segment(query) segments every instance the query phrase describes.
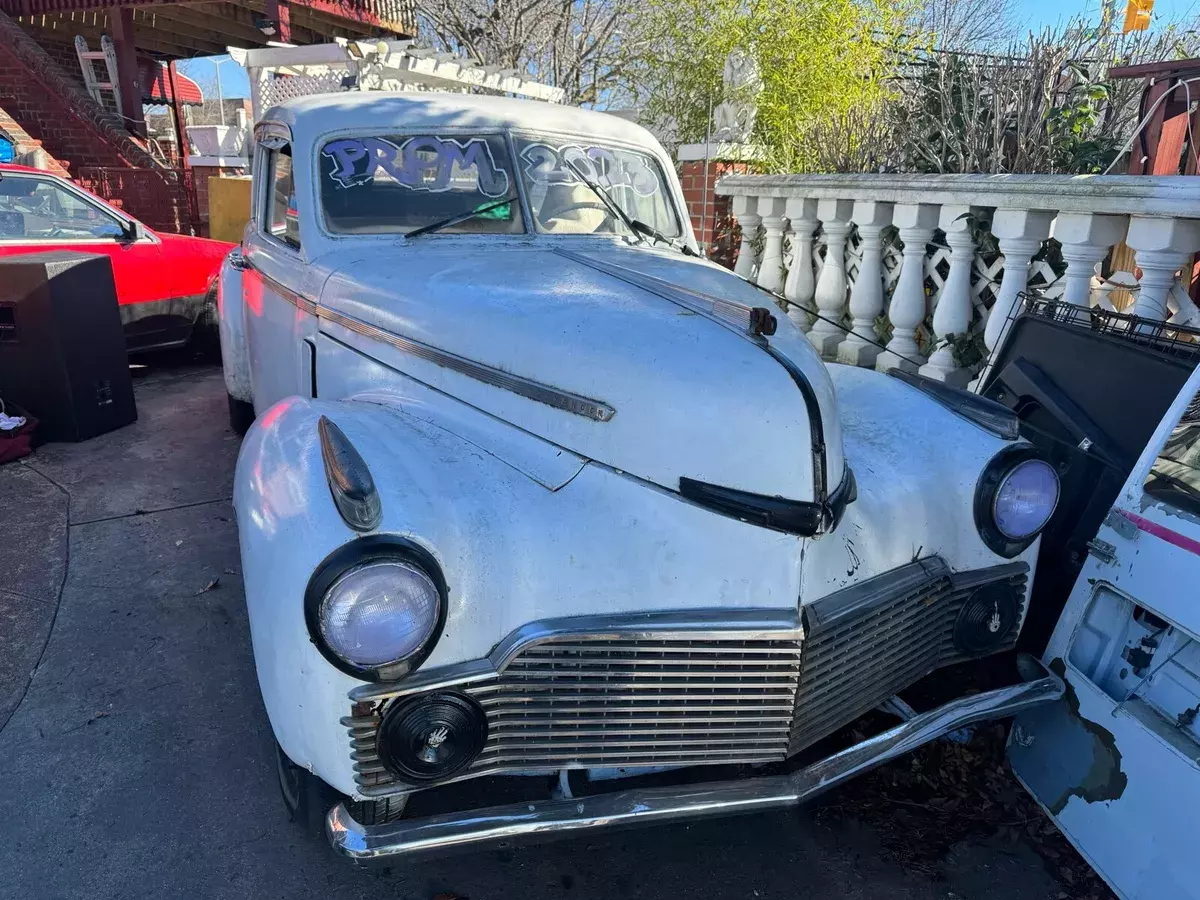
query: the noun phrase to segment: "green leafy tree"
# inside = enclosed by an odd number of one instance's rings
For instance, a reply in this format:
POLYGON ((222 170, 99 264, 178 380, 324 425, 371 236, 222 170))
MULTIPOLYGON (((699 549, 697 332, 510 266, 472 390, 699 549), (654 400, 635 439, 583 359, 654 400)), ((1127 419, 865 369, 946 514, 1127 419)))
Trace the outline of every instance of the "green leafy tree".
POLYGON ((754 137, 763 154, 763 167, 780 172, 810 169, 804 136, 815 124, 877 108, 888 95, 888 83, 898 53, 913 44, 913 18, 918 4, 913 0, 644 0, 636 5, 622 45, 645 119, 678 143, 705 140, 712 109, 724 99, 722 77, 725 59, 736 46, 756 58, 762 79, 754 137))

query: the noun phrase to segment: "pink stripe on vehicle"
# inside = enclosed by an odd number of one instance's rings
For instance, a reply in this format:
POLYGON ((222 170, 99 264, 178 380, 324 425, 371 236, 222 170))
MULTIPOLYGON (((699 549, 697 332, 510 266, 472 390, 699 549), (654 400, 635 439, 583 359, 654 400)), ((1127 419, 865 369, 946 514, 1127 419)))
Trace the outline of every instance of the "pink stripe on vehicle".
POLYGON ((1174 546, 1196 555, 1200 556, 1200 541, 1185 536, 1169 528, 1126 510, 1118 509, 1117 512, 1135 524, 1139 530, 1159 538, 1174 546))

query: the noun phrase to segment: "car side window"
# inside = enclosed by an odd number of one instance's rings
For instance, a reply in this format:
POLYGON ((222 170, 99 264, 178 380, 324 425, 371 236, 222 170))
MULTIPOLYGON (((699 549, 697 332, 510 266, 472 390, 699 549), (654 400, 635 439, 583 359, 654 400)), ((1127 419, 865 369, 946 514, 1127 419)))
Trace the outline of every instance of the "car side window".
POLYGON ((126 235, 125 223, 96 203, 90 202, 53 179, 7 174, 0 181, 0 241, 43 241, 47 243, 85 239, 117 239, 126 235))
POLYGON ((1143 488, 1146 493, 1173 506, 1200 514, 1200 393, 1189 404, 1178 424, 1166 441, 1148 475, 1143 488))
POLYGON ((268 229, 271 235, 293 248, 300 248, 300 240, 294 178, 292 153, 289 145, 285 145, 281 148, 272 151, 269 163, 271 182, 268 197, 268 229))

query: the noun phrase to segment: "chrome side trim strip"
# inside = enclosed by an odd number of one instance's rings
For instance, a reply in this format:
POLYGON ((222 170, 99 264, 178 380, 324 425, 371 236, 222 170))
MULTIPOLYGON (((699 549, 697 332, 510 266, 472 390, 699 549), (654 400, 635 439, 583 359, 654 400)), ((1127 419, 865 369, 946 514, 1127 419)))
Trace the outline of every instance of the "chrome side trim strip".
POLYGON ((295 307, 308 314, 344 327, 356 333, 385 343, 401 351, 493 386, 564 411, 600 422, 608 422, 617 411, 608 404, 470 360, 418 341, 394 334, 305 298, 266 275, 248 259, 242 258, 246 268, 253 268, 270 288, 295 307))
POLYGON ((361 335, 381 341, 401 351, 483 382, 555 408, 601 422, 608 422, 615 414, 615 409, 605 403, 493 368, 414 340, 387 332, 375 326, 320 305, 318 314, 321 318, 342 326, 361 335))
POLYGON ((265 285, 278 294, 287 302, 302 311, 310 315, 317 316, 319 309, 317 304, 287 287, 264 273, 259 267, 255 266, 251 259, 243 255, 242 260, 244 265, 234 266, 243 269, 252 269, 261 279, 265 285))
POLYGON ((590 797, 517 804, 438 815, 365 827, 351 817, 342 803, 336 806, 326 817, 326 834, 336 851, 356 861, 417 856, 500 842, 557 839, 601 829, 648 825, 757 812, 798 805, 850 779, 932 741, 953 730, 977 723, 1006 717, 1062 698, 1065 683, 1029 656, 1018 661, 1027 682, 955 700, 792 773, 696 785, 637 789, 590 797))
POLYGON ((752 308, 748 306, 677 285, 654 276, 644 274, 621 265, 597 259, 588 255, 560 247, 553 250, 556 254, 654 294, 691 311, 705 316, 754 340, 759 340, 752 332, 752 308))
POLYGON ((729 640, 802 640, 804 635, 797 609, 756 609, 722 610, 707 609, 683 612, 657 612, 642 614, 580 616, 536 621, 520 627, 499 642, 487 658, 419 672, 399 683, 362 685, 349 692, 352 702, 372 702, 426 691, 470 684, 496 677, 520 654, 541 643, 568 638, 579 641, 703 639, 711 636, 729 640))

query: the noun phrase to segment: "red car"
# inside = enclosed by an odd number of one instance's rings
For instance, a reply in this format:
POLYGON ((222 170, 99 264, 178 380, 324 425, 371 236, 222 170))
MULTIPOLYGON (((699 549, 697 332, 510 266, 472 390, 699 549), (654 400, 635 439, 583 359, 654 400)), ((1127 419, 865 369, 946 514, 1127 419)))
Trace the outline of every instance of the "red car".
POLYGON ((155 231, 66 179, 29 167, 0 164, 0 259, 19 254, 62 249, 105 254, 110 257, 128 349, 134 352, 186 344, 198 322, 216 320, 205 319, 207 306, 215 304, 217 275, 222 261, 234 244, 155 231))

